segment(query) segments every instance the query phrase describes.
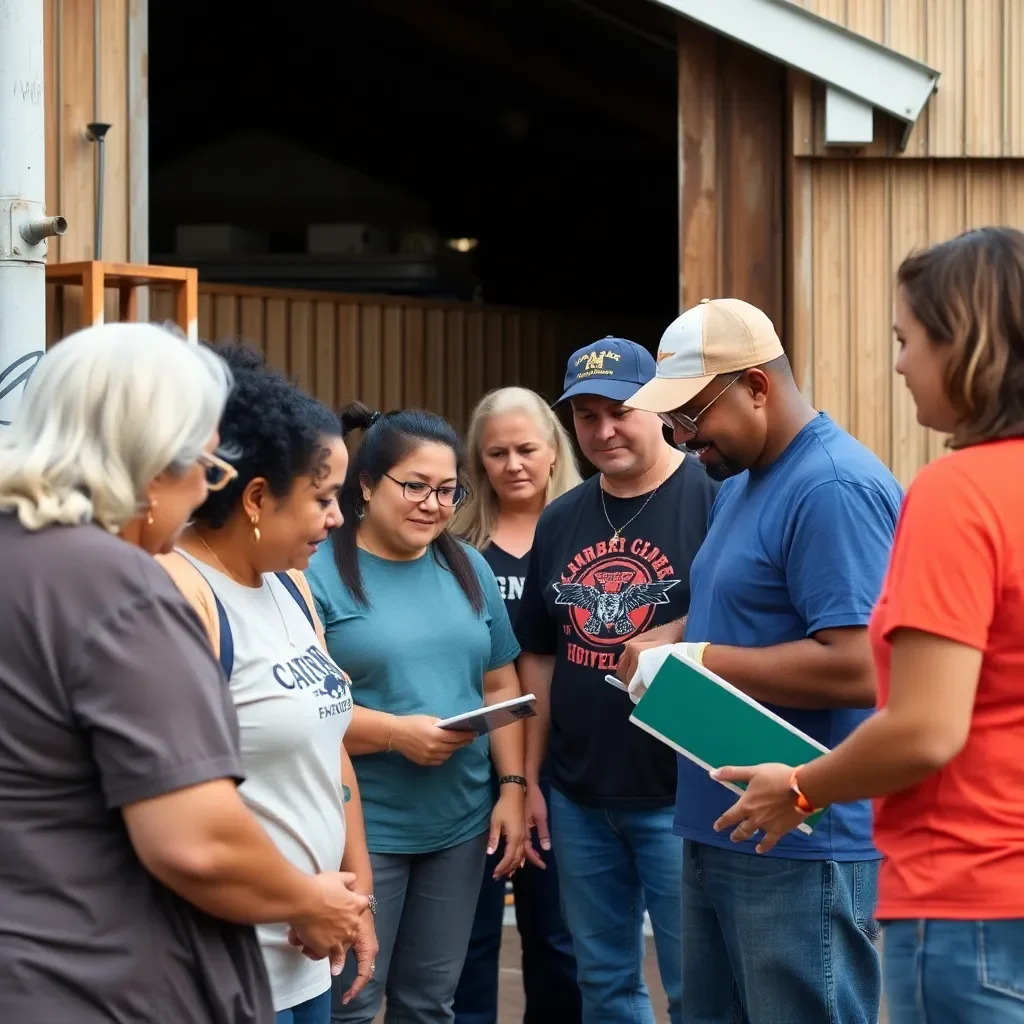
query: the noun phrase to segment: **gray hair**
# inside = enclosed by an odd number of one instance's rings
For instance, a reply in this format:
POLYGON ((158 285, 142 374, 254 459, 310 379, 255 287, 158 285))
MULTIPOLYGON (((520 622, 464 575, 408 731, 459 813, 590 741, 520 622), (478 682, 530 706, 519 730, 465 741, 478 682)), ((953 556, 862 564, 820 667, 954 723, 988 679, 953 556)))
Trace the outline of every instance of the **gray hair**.
POLYGON ((77 332, 52 347, 37 364, 10 425, 0 429, 0 508, 15 509, 24 528, 35 531, 52 524, 73 524, 94 521, 113 534, 118 532, 145 507, 147 486, 163 471, 182 472, 196 461, 218 426, 232 382, 230 370, 217 354, 154 324, 132 322, 96 325, 77 332))

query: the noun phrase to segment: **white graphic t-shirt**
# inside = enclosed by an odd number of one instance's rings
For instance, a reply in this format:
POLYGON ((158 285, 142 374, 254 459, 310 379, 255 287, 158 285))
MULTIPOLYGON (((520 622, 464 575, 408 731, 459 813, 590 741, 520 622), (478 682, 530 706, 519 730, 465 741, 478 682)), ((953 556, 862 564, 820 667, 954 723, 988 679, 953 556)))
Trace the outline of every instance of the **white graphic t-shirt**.
MULTIPOLYGON (((342 739, 353 715, 349 678, 321 649, 316 633, 297 601, 276 576, 267 573, 260 588, 246 587, 182 552, 206 579, 225 609, 235 649, 230 686, 240 725, 242 763, 246 778, 238 791, 281 852, 295 866, 308 874, 339 869, 345 842, 341 756, 342 739)), ((287 942, 287 924, 258 926, 257 931, 271 983, 275 1011, 284 1010, 321 994, 331 987, 329 960, 312 961, 287 942)))

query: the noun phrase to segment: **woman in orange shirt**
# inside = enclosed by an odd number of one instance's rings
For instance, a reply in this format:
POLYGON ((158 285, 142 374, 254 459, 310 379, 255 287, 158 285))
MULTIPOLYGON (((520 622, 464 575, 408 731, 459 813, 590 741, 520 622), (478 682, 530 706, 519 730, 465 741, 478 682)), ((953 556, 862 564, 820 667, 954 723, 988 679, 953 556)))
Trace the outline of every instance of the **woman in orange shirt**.
POLYGON ((895 307, 896 366, 914 398, 919 423, 949 435, 952 452, 923 468, 907 492, 886 580, 870 626, 878 678, 878 712, 830 753, 796 769, 778 764, 722 769, 715 778, 750 783, 744 795, 715 825, 744 840, 764 829, 760 849, 766 849, 816 807, 876 796, 875 841, 885 857, 880 878, 877 917, 885 924, 885 983, 891 1024, 1011 1024, 1024 1021, 1024 233, 1007 227, 973 230, 906 259, 898 271, 895 307))

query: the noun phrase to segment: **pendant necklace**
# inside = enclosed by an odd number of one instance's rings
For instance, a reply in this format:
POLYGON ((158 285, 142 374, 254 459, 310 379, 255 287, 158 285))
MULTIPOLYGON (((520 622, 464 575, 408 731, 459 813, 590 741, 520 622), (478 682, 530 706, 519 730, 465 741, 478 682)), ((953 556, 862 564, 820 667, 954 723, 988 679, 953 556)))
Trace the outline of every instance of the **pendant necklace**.
POLYGON ((639 517, 648 505, 658 493, 662 484, 660 484, 651 493, 637 512, 625 523, 620 527, 616 528, 610 518, 607 510, 604 489, 599 486, 603 513, 609 527, 613 532, 612 539, 617 541, 624 531, 635 519, 639 517))

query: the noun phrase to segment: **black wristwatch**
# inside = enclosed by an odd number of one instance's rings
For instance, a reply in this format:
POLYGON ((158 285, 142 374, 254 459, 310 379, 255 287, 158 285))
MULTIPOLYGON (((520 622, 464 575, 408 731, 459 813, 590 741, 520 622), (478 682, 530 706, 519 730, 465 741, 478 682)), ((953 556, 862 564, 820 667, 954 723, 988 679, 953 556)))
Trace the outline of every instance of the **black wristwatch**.
POLYGON ((521 786, 525 793, 527 790, 527 781, 524 777, 516 775, 507 775, 499 778, 498 782, 500 786, 508 784, 515 784, 521 786))

